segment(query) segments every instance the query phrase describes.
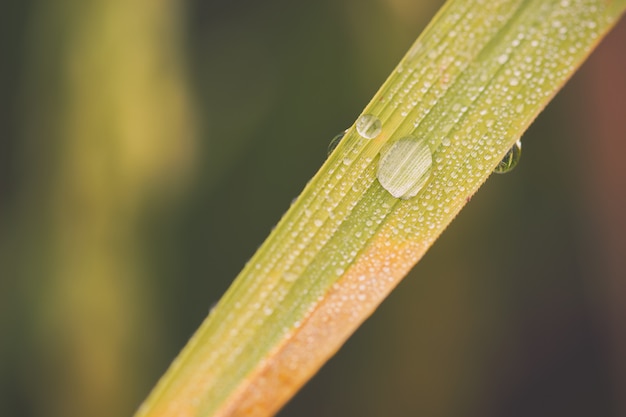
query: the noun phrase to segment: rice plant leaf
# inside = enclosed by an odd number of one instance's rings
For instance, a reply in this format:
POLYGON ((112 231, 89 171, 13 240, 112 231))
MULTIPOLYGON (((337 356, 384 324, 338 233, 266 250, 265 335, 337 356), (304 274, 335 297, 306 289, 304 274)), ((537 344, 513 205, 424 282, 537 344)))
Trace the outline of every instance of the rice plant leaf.
POLYGON ((136 417, 177 416, 271 416, 308 380, 374 310, 423 255, 490 174, 531 123, 626 9, 625 0, 451 0, 441 9, 363 111, 363 115, 347 133, 187 345, 138 412, 136 417))

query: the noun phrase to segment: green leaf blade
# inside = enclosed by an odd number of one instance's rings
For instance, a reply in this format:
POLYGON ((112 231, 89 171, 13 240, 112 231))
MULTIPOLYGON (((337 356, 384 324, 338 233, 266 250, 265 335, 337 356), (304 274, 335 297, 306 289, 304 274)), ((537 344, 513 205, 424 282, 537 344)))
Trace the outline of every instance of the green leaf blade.
POLYGON ((624 1, 577 0, 483 1, 452 0, 440 11, 363 112, 377 116, 382 123, 382 132, 374 139, 364 139, 353 126, 242 272, 136 416, 265 416, 274 412, 325 362, 372 312, 432 244, 489 175, 509 149, 615 22, 626 6, 624 1), (430 177, 415 197, 404 200, 393 197, 376 179, 381 150, 409 134, 427 143, 433 155, 430 177))

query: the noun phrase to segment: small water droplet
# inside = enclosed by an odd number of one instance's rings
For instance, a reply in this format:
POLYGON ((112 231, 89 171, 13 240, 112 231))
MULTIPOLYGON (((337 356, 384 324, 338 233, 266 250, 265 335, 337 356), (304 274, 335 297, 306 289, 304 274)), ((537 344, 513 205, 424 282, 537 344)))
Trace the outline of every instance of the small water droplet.
POLYGON ((499 64, 503 64, 507 62, 509 58, 510 57, 506 54, 503 54, 497 57, 497 61, 499 64))
POLYGON ((381 154, 377 175, 380 184, 392 195, 397 198, 406 199, 413 197, 423 188, 430 176, 432 165, 432 155, 429 147, 425 140, 421 140, 413 136, 408 136, 395 142, 381 154))
POLYGON ((369 139, 373 139, 381 133, 382 129, 382 124, 380 120, 375 116, 368 114, 360 116, 356 123, 356 128, 358 133, 363 137, 369 139))
POLYGON ((505 155, 496 167, 493 172, 495 173, 502 174, 507 173, 514 169, 518 163, 521 157, 521 142, 519 139, 513 146, 505 155))
POLYGON ((283 275, 283 279, 288 282, 294 282, 298 277, 299 276, 295 273, 291 272, 285 272, 283 275))
POLYGON ((330 142, 327 149, 327 156, 331 156, 330 155, 338 145, 339 143, 343 138, 347 132, 347 129, 342 132, 336 135, 330 142))

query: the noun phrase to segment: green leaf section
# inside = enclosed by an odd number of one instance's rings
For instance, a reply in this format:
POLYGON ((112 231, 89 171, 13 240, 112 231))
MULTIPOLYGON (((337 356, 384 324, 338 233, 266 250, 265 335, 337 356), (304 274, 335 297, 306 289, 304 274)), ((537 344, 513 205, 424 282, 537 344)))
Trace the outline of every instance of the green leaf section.
MULTIPOLYGON (((395 247, 410 244, 417 248, 403 263, 414 264, 441 233, 537 115, 582 62, 626 7, 626 1, 572 0, 497 1, 454 0, 445 5, 364 110, 382 121, 382 131, 374 140, 361 137, 353 126, 248 264, 143 405, 137 416, 168 415, 210 416, 218 412, 241 385, 255 383, 248 378, 278 346, 288 342, 346 271, 361 261, 361 256, 374 241, 384 236, 391 254, 395 247), (430 176, 416 196, 405 200, 397 199, 381 186, 376 176, 381 152, 390 144, 408 135, 426 141, 433 155, 430 176)), ((391 267, 388 276, 378 277, 396 282, 401 279, 391 267)), ((361 294, 379 304, 385 294, 361 294)), ((327 358, 319 357, 319 367, 327 358)), ((368 313, 356 320, 362 322, 368 313)))

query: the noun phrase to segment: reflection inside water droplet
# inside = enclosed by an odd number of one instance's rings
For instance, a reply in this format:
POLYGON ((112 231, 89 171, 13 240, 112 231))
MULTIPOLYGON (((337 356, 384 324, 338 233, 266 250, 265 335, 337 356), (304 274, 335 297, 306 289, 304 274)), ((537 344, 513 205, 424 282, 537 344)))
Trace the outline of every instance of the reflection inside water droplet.
POLYGON ((493 172, 495 173, 502 174, 507 173, 514 169, 518 163, 521 157, 521 140, 518 140, 513 146, 505 155, 496 167, 493 172))
POLYGON ((327 152, 327 156, 331 156, 330 155, 338 145, 347 132, 347 129, 335 136, 330 142, 328 146, 327 152))
POLYGON ((382 124, 380 120, 375 116, 368 114, 360 116, 356 123, 356 128, 358 133, 363 137, 369 139, 373 139, 381 133, 382 129, 382 124))
POLYGON ((395 142, 387 149, 382 152, 377 173, 377 177, 381 185, 392 195, 397 198, 406 199, 413 197, 423 188, 430 176, 433 161, 431 152, 429 147, 425 140, 421 140, 413 136, 408 136, 395 142))

